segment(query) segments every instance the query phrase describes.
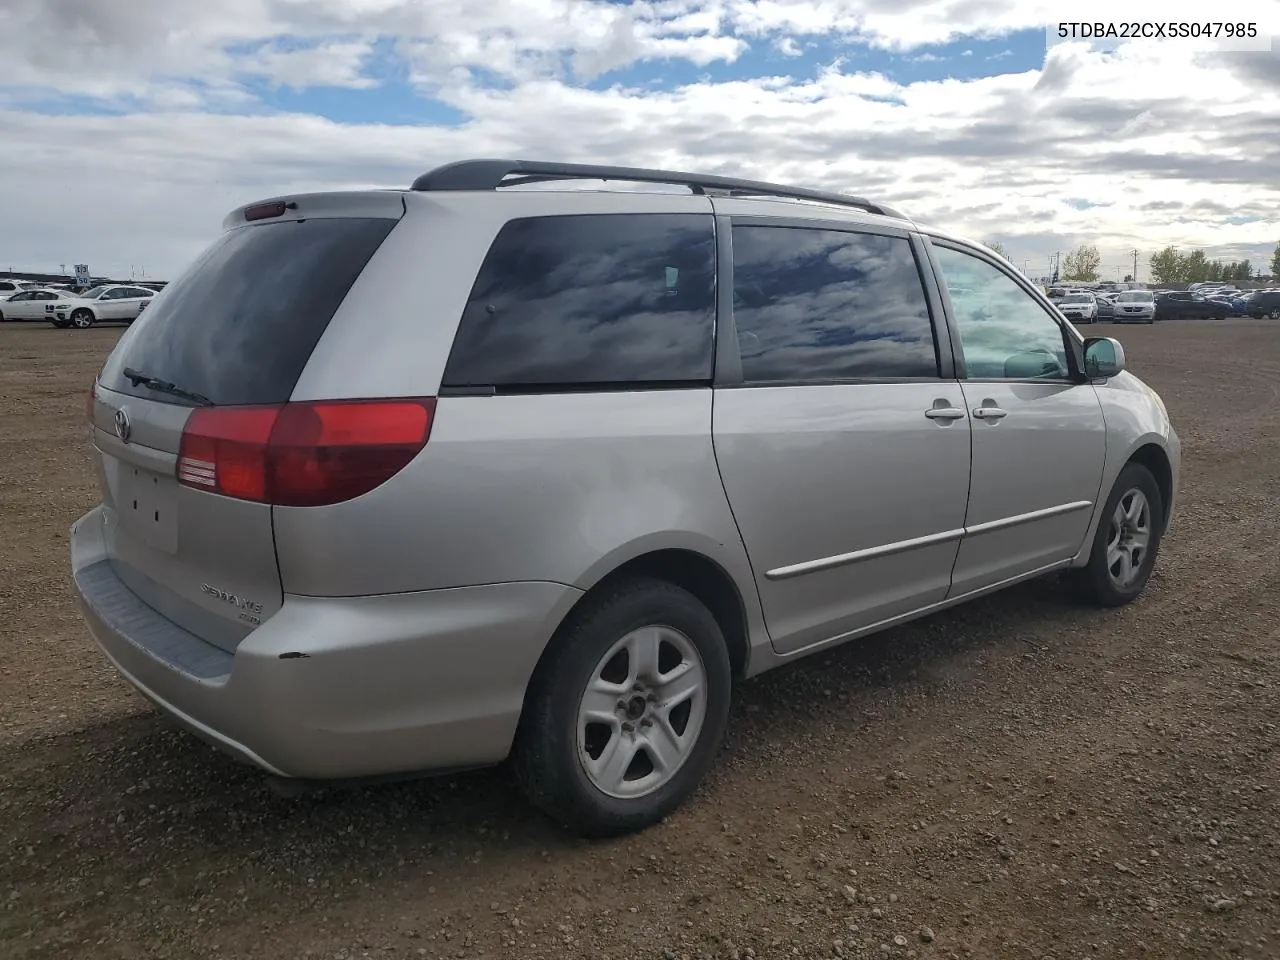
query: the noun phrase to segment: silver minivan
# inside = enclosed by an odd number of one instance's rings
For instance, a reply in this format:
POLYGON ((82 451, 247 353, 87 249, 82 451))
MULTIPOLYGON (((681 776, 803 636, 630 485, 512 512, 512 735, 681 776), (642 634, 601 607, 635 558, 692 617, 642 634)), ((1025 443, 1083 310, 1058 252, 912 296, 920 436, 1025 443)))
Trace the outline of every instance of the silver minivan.
POLYGON ((666 815, 694 790, 722 744, 734 680, 1025 580, 1059 571, 1083 600, 1113 607, 1137 598, 1149 579, 1177 492, 1181 445, 1158 395, 1129 372, 1115 339, 1082 337, 1036 288, 991 251, 862 198, 744 180, 654 170, 476 159, 434 169, 405 190, 296 195, 250 204, 229 214, 220 235, 122 336, 96 380, 88 406, 102 502, 71 528, 71 568, 91 634, 122 675, 170 716, 217 747, 295 786, 511 763, 532 801, 587 836, 638 830, 666 815))

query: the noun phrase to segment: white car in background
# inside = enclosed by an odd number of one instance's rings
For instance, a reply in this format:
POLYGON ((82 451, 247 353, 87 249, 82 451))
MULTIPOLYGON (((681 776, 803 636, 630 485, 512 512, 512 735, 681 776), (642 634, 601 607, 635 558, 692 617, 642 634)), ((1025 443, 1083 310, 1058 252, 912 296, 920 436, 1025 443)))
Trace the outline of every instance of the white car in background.
POLYGON ((120 322, 129 323, 136 319, 151 299, 156 295, 156 291, 139 286, 107 284, 92 288, 79 295, 65 298, 56 304, 52 321, 56 326, 63 327, 87 328, 101 322, 120 322))
POLYGON ((0 279, 0 302, 13 295, 29 289, 30 284, 24 281, 9 279, 0 279))
POLYGON ((55 304, 65 298, 65 294, 55 290, 36 288, 10 294, 0 291, 0 321, 24 321, 53 320, 55 304))
POLYGON ((1134 322, 1151 324, 1155 323, 1155 296, 1151 291, 1143 290, 1131 290, 1119 294, 1114 302, 1113 322, 1120 323, 1134 322))
POLYGON ((1071 292, 1057 301, 1058 310, 1068 319, 1076 323, 1096 323, 1098 307, 1095 297, 1091 292, 1071 292))

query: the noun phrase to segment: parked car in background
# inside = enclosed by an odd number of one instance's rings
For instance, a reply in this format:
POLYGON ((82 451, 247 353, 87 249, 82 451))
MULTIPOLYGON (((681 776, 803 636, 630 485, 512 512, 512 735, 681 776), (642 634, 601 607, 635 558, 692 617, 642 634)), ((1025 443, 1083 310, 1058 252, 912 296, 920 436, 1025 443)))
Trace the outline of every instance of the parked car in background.
POLYGON ((1101 295, 1095 295, 1097 306, 1096 320, 1100 321, 1107 320, 1112 320, 1114 316, 1114 306, 1116 293, 1101 295))
POLYGON ((64 327, 87 328, 102 322, 119 322, 130 323, 137 318, 151 299, 156 296, 156 291, 132 285, 102 285, 61 301, 54 308, 54 326, 64 327))
POLYGON ((1057 302, 1058 308, 1068 319, 1078 323, 1095 323, 1098 315, 1098 307, 1096 297, 1091 293, 1078 292, 1067 294, 1057 302))
POLYGON ((1280 290, 1261 290, 1253 293, 1244 298, 1244 310, 1248 316, 1256 318, 1267 318, 1280 320, 1280 290))
POLYGON ((1242 296, 1238 296, 1224 293, 1210 293, 1206 298, 1221 303, 1229 312, 1228 316, 1245 316, 1245 302, 1242 296))
POLYGON ((1113 308, 1113 323, 1155 323, 1156 297, 1148 290, 1131 290, 1120 293, 1116 296, 1113 308))
POLYGON ((39 321, 52 320, 54 316, 54 306, 61 298, 60 292, 54 290, 34 289, 7 295, 0 294, 0 321, 39 321))
POLYGON ((221 234, 118 341, 94 383, 87 410, 101 503, 71 527, 69 564, 89 628, 114 667, 172 717, 226 751, 293 784, 491 765, 507 759, 532 802, 575 831, 593 835, 632 832, 662 819, 692 793, 718 755, 729 721, 733 681, 1029 579, 1060 571, 1087 603, 1116 608, 1144 592, 1177 499, 1181 444, 1158 394, 1129 371, 1117 340, 1084 337, 1007 261, 972 241, 915 223, 886 205, 843 195, 677 172, 490 160, 456 163, 422 174, 410 189, 282 196, 229 212, 221 234), (506 188, 509 179, 678 184, 691 192, 506 188))
POLYGON ((1196 319, 1222 319, 1231 315, 1231 307, 1223 302, 1211 300, 1204 296, 1190 291, 1174 291, 1157 296, 1155 306, 1155 320, 1196 319))

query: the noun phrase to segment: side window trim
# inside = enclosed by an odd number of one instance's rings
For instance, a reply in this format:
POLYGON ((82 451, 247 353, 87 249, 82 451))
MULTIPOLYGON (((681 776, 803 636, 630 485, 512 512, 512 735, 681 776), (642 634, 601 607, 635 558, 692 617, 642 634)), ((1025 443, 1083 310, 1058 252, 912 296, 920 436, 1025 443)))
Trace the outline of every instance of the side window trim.
POLYGON ((950 330, 946 326, 933 274, 934 266, 919 242, 921 236, 910 230, 873 223, 812 218, 722 214, 716 216, 718 269, 716 376, 713 385, 718 388, 770 389, 801 386, 894 384, 901 383, 934 383, 955 378, 950 330), (737 326, 733 303, 734 270, 732 233, 734 227, 759 227, 808 230, 882 236, 909 241, 927 306, 939 375, 924 377, 869 377, 752 382, 745 382, 740 354, 737 348, 737 326))
POLYGON ((716 283, 715 346, 713 364, 713 388, 744 386, 743 366, 738 346, 737 328, 733 305, 733 285, 734 279, 732 230, 734 218, 718 213, 715 217, 716 247, 716 283))
POLYGON ((946 318, 946 326, 953 346, 956 377, 961 380, 970 380, 974 382, 1077 383, 1084 382, 1080 372, 1083 368, 1083 340, 1076 330, 1056 313, 1045 297, 1022 277, 982 250, 953 241, 922 234, 920 238, 928 255, 946 318), (955 309, 939 265, 933 252, 935 247, 946 249, 972 257, 991 266, 998 272, 1010 279, 1032 299, 1061 332, 1071 368, 1069 377, 1060 379, 1035 378, 1031 379, 1007 378, 970 378, 964 356, 955 309))

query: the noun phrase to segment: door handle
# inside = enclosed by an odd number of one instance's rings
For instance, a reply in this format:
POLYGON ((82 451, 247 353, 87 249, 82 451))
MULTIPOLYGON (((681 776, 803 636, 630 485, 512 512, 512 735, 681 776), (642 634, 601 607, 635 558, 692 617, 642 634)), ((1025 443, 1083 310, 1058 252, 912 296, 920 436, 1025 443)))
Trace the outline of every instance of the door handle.
POLYGON ((931 419, 948 421, 961 419, 965 417, 965 412, 961 409, 954 407, 935 407, 925 411, 925 416, 931 419))
POLYGON ((997 406, 991 405, 978 407, 972 411, 972 415, 977 419, 990 420, 998 420, 1007 416, 1007 412, 997 406))

